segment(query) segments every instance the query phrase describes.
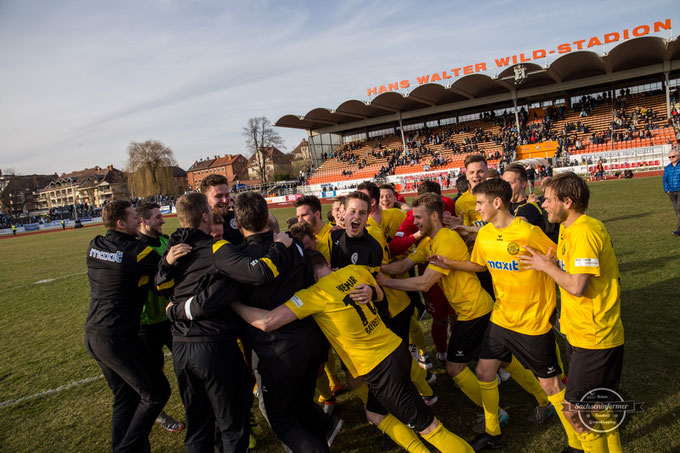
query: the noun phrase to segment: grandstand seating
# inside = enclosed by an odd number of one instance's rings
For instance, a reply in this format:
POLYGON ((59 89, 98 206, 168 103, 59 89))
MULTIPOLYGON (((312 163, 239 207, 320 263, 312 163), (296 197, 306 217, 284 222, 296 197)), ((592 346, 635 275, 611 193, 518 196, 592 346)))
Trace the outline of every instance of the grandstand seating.
MULTIPOLYGON (((612 103, 601 103, 586 116, 580 116, 580 110, 568 109, 563 119, 553 121, 551 131, 561 133, 566 123, 576 124, 579 122, 587 127, 588 133, 573 131, 567 133, 568 137, 579 137, 582 146, 580 150, 572 146, 567 149, 573 155, 657 145, 669 143, 677 144, 674 127, 667 126, 665 94, 657 94, 649 96, 634 95, 628 97, 624 113, 628 117, 639 107, 651 109, 657 113, 657 120, 653 122, 658 129, 651 130, 651 139, 638 136, 644 131, 645 121, 640 121, 632 140, 611 142, 608 138, 604 143, 594 144, 589 141, 593 133, 608 132, 611 126, 612 116, 612 103)), ((393 152, 403 153, 401 137, 396 134, 366 141, 356 149, 347 151, 357 156, 354 164, 338 159, 338 154, 347 145, 341 145, 334 152, 334 157, 326 160, 308 180, 308 184, 333 184, 345 180, 355 180, 375 177, 383 166, 387 167, 393 152), (382 158, 372 156, 371 150, 379 151, 379 143, 387 152, 387 156, 382 158), (365 159, 366 165, 360 169, 358 163, 365 159)), ((482 129, 485 133, 500 134, 500 127, 492 120, 474 120, 468 122, 443 126, 430 130, 431 136, 441 134, 452 128, 459 131, 466 126, 469 132, 464 131, 451 135, 439 144, 430 143, 422 145, 428 152, 414 165, 408 164, 394 167, 391 173, 397 175, 424 172, 425 166, 434 155, 441 154, 445 159, 445 164, 432 167, 432 171, 446 171, 463 167, 463 162, 467 154, 454 154, 450 148, 445 146, 445 142, 456 144, 463 148, 467 139, 473 140, 476 129, 482 129)), ((476 143, 478 149, 488 157, 502 152, 502 146, 492 141, 476 143)), ((498 160, 492 158, 488 161, 491 167, 497 165, 498 160)), ((659 165, 657 161, 644 162, 645 165, 659 165)), ((416 132, 414 140, 418 141, 419 137, 416 132)))

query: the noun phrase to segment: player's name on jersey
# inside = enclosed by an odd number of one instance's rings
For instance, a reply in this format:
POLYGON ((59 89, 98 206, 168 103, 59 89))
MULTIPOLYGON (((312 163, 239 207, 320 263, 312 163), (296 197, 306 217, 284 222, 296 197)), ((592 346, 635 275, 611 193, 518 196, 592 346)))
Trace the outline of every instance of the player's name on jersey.
POLYGON ((342 292, 346 292, 352 289, 357 282, 357 280, 352 276, 350 276, 346 282, 336 286, 337 289, 342 292))

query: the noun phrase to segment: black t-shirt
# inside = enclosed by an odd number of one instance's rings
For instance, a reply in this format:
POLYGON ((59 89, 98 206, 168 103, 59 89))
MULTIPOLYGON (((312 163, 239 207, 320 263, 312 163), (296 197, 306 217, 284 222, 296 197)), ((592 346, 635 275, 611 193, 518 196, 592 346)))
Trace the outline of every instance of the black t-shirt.
POLYGON ((223 217, 225 222, 223 226, 224 233, 223 234, 223 239, 235 245, 239 245, 243 243, 244 239, 236 223, 235 216, 233 211, 228 211, 226 215, 223 217))
POLYGON ((383 256, 383 250, 381 244, 365 230, 361 236, 357 237, 348 237, 345 230, 336 230, 331 232, 330 243, 330 264, 333 269, 344 267, 351 264, 368 266, 372 268, 378 267, 382 264, 383 256))
POLYGON ((536 203, 530 203, 525 200, 517 203, 510 203, 509 209, 512 214, 517 217, 524 217, 527 221, 533 225, 538 226, 545 231, 545 224, 543 216, 543 211, 538 207, 536 203))

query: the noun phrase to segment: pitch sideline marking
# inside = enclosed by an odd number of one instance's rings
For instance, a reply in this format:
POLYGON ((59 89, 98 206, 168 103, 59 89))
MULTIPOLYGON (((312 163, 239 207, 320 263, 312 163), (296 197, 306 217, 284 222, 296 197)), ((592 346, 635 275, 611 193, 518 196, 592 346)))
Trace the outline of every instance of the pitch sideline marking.
MULTIPOLYGON (((73 276, 85 274, 88 272, 86 271, 82 271, 84 272, 80 272, 66 275, 49 279, 41 280, 31 283, 35 285, 40 284, 42 284, 49 283, 59 279, 67 278, 73 276)), ((19 286, 8 288, 9 289, 0 290, 0 294, 11 291, 19 289, 24 287, 28 285, 19 285, 19 286)))
POLYGON ((76 381, 60 386, 56 388, 43 391, 36 394, 18 398, 19 399, 5 401, 0 404, 0 408, 11 406, 28 401, 30 401, 45 396, 60 392, 66 390, 91 382, 98 380, 103 378, 103 374, 99 374, 101 375, 91 377, 76 381))
MULTIPOLYGON (((102 373, 99 375, 83 379, 66 384, 53 389, 46 390, 32 395, 18 398, 14 400, 10 400, 0 403, 0 409, 18 404, 24 402, 33 400, 45 396, 53 394, 79 386, 98 380, 104 377, 102 373)), ((171 352, 165 352, 164 357, 171 357, 171 352)))

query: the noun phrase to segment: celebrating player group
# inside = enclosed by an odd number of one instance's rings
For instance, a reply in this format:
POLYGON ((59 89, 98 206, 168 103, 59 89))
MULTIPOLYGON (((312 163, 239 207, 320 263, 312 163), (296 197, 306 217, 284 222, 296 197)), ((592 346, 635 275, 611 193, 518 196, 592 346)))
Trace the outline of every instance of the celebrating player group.
POLYGON ((622 452, 616 415, 608 401, 618 389, 622 369, 624 334, 620 315, 619 269, 608 232, 601 222, 587 215, 589 186, 570 171, 544 180, 542 198, 526 193, 527 171, 520 164, 509 165, 501 177, 489 178, 486 160, 478 154, 465 159, 468 189, 455 200, 442 196, 439 183, 424 181, 410 207, 390 185, 364 182, 355 191, 335 200, 327 223, 323 222, 321 203, 313 194, 297 198, 289 232, 282 234, 262 195, 247 191, 232 200, 225 177, 213 174, 202 181, 199 193, 184 194, 176 204, 180 227, 169 237, 162 233, 163 220, 157 205, 147 204, 134 208, 125 201, 112 201, 102 209, 107 233, 92 240, 87 255, 91 302, 85 327, 86 350, 97 361, 113 394, 112 445, 113 452, 148 452, 151 427, 156 422, 171 432, 184 429, 186 452, 246 452, 253 447, 252 424, 253 395, 257 396, 260 411, 287 452, 329 452, 344 422, 334 414, 335 394, 345 388, 337 369, 343 369, 346 385, 363 405, 367 421, 408 452, 468 452, 502 448, 514 440, 501 432, 514 415, 500 406, 499 383, 511 377, 537 401, 528 422, 538 424, 556 415, 565 431, 564 452, 622 452), (424 310, 431 314, 435 354, 454 383, 480 411, 460 416, 469 419, 470 430, 449 431, 446 419, 435 416, 437 399, 425 338, 418 319, 424 310), (163 411, 171 390, 163 369, 163 344, 170 348, 186 422, 181 423, 163 411))

